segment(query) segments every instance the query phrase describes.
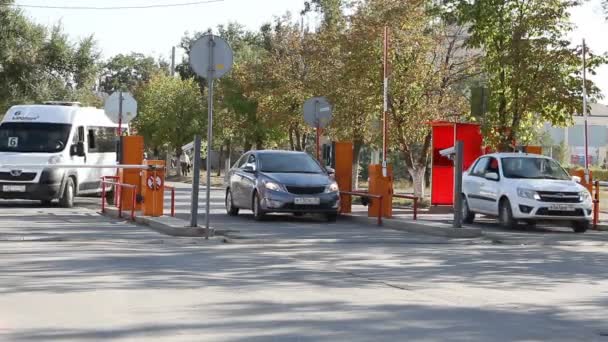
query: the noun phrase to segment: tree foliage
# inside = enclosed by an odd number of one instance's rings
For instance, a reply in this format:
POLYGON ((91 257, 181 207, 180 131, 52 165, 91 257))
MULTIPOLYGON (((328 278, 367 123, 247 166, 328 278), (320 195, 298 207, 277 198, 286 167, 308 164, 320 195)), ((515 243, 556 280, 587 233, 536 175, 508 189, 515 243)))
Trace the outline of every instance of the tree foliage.
MULTIPOLYGON (((573 47, 567 37, 573 28, 569 18, 569 12, 573 6, 579 5, 580 1, 536 0, 502 0, 466 1, 458 1, 459 20, 469 26, 468 46, 484 50, 484 57, 481 64, 490 88, 490 108, 483 121, 485 135, 489 144, 504 150, 512 149, 514 143, 523 142, 529 139, 528 134, 535 123, 544 122, 561 125, 570 123, 572 114, 582 112, 582 79, 581 46, 573 47)), ((587 69, 591 73, 599 65, 605 62, 603 57, 590 55, 587 69)), ((599 89, 589 80, 586 86, 592 99, 600 96, 599 89)))
POLYGON ((184 80, 163 75, 154 75, 149 82, 139 88, 136 93, 139 113, 133 124, 137 130, 144 138, 148 146, 154 149, 159 149, 167 143, 174 148, 177 155, 181 155, 181 147, 192 140, 193 136, 203 131, 206 123, 206 114, 200 99, 198 86, 193 79, 184 80))
POLYGON ((75 43, 64 33, 61 24, 57 24, 49 28, 33 23, 19 10, 9 6, 13 1, 0 0, 0 110, 4 111, 8 106, 19 103, 27 103, 54 100, 80 101, 86 104, 98 104, 100 100, 93 91, 98 70, 97 63, 100 53, 92 36, 86 37, 75 43))
POLYGON ((168 75, 168 65, 164 60, 157 61, 152 57, 139 53, 132 53, 127 55, 121 54, 114 56, 103 65, 102 71, 100 88, 105 93, 110 94, 117 90, 129 91, 133 91, 138 87, 146 83, 156 75, 168 75))

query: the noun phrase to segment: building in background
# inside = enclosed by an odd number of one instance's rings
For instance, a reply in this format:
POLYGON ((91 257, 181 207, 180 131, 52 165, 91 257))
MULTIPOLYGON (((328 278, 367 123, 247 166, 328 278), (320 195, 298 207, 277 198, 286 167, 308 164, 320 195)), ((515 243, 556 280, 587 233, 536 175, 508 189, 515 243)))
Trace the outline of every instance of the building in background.
MULTIPOLYGON (((572 165, 584 166, 584 151, 585 147, 584 134, 584 116, 574 116, 574 126, 565 128, 561 127, 553 127, 549 124, 545 124, 544 128, 547 136, 547 140, 543 149, 546 154, 551 156, 556 159, 560 159, 557 154, 565 154, 565 160, 560 160, 560 162, 572 165), (565 151, 559 151, 565 147, 565 151)), ((588 117, 588 156, 590 165, 595 166, 601 166, 608 161, 608 105, 596 104, 590 104, 591 111, 588 117)))

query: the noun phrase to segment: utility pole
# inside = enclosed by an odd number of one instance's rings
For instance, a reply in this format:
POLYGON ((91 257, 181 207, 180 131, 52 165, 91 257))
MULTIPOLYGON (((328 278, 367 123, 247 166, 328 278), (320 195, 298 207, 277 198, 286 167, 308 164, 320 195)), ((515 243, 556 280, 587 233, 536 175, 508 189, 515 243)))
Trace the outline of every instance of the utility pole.
POLYGON ((387 169, 387 143, 388 135, 387 137, 388 123, 388 105, 389 69, 388 53, 389 45, 389 29, 386 25, 384 28, 383 65, 383 140, 382 144, 383 148, 382 161, 382 174, 385 178, 388 174, 387 169))
POLYGON ((589 172, 588 149, 588 129, 587 106, 587 102, 586 79, 586 44, 583 38, 583 57, 582 55, 583 63, 583 104, 584 126, 584 144, 585 148, 584 150, 585 156, 584 154, 585 170, 585 183, 589 183, 590 179, 589 178, 589 172))
POLYGON ((170 72, 171 76, 174 76, 175 74, 175 64, 176 50, 175 46, 172 47, 171 62, 171 68, 170 72))

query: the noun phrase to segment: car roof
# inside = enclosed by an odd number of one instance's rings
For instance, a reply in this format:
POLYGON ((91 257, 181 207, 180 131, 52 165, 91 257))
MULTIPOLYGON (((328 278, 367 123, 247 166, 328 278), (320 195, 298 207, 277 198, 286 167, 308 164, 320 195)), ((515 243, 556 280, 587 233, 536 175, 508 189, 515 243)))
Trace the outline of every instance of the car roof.
POLYGON ((250 153, 263 154, 306 154, 306 152, 299 151, 281 150, 254 150, 249 152, 252 152, 250 153))
POLYGON ((550 157, 542 155, 529 153, 511 152, 500 152, 496 153, 493 153, 481 156, 484 157, 491 157, 500 158, 509 157, 530 158, 536 158, 551 159, 550 157))

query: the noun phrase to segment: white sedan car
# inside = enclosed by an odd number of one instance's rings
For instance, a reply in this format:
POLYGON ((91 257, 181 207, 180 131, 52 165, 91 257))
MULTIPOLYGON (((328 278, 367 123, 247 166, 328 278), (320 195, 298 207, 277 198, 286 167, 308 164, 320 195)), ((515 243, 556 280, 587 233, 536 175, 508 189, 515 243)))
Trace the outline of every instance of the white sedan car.
POLYGON ((498 217, 501 226, 508 228, 515 226, 518 220, 532 225, 539 221, 565 221, 570 223, 575 232, 581 233, 586 231, 592 218, 592 200, 589 191, 579 184, 553 159, 540 155, 517 153, 496 153, 479 157, 463 175, 463 219, 465 223, 472 223, 476 213, 498 217))

